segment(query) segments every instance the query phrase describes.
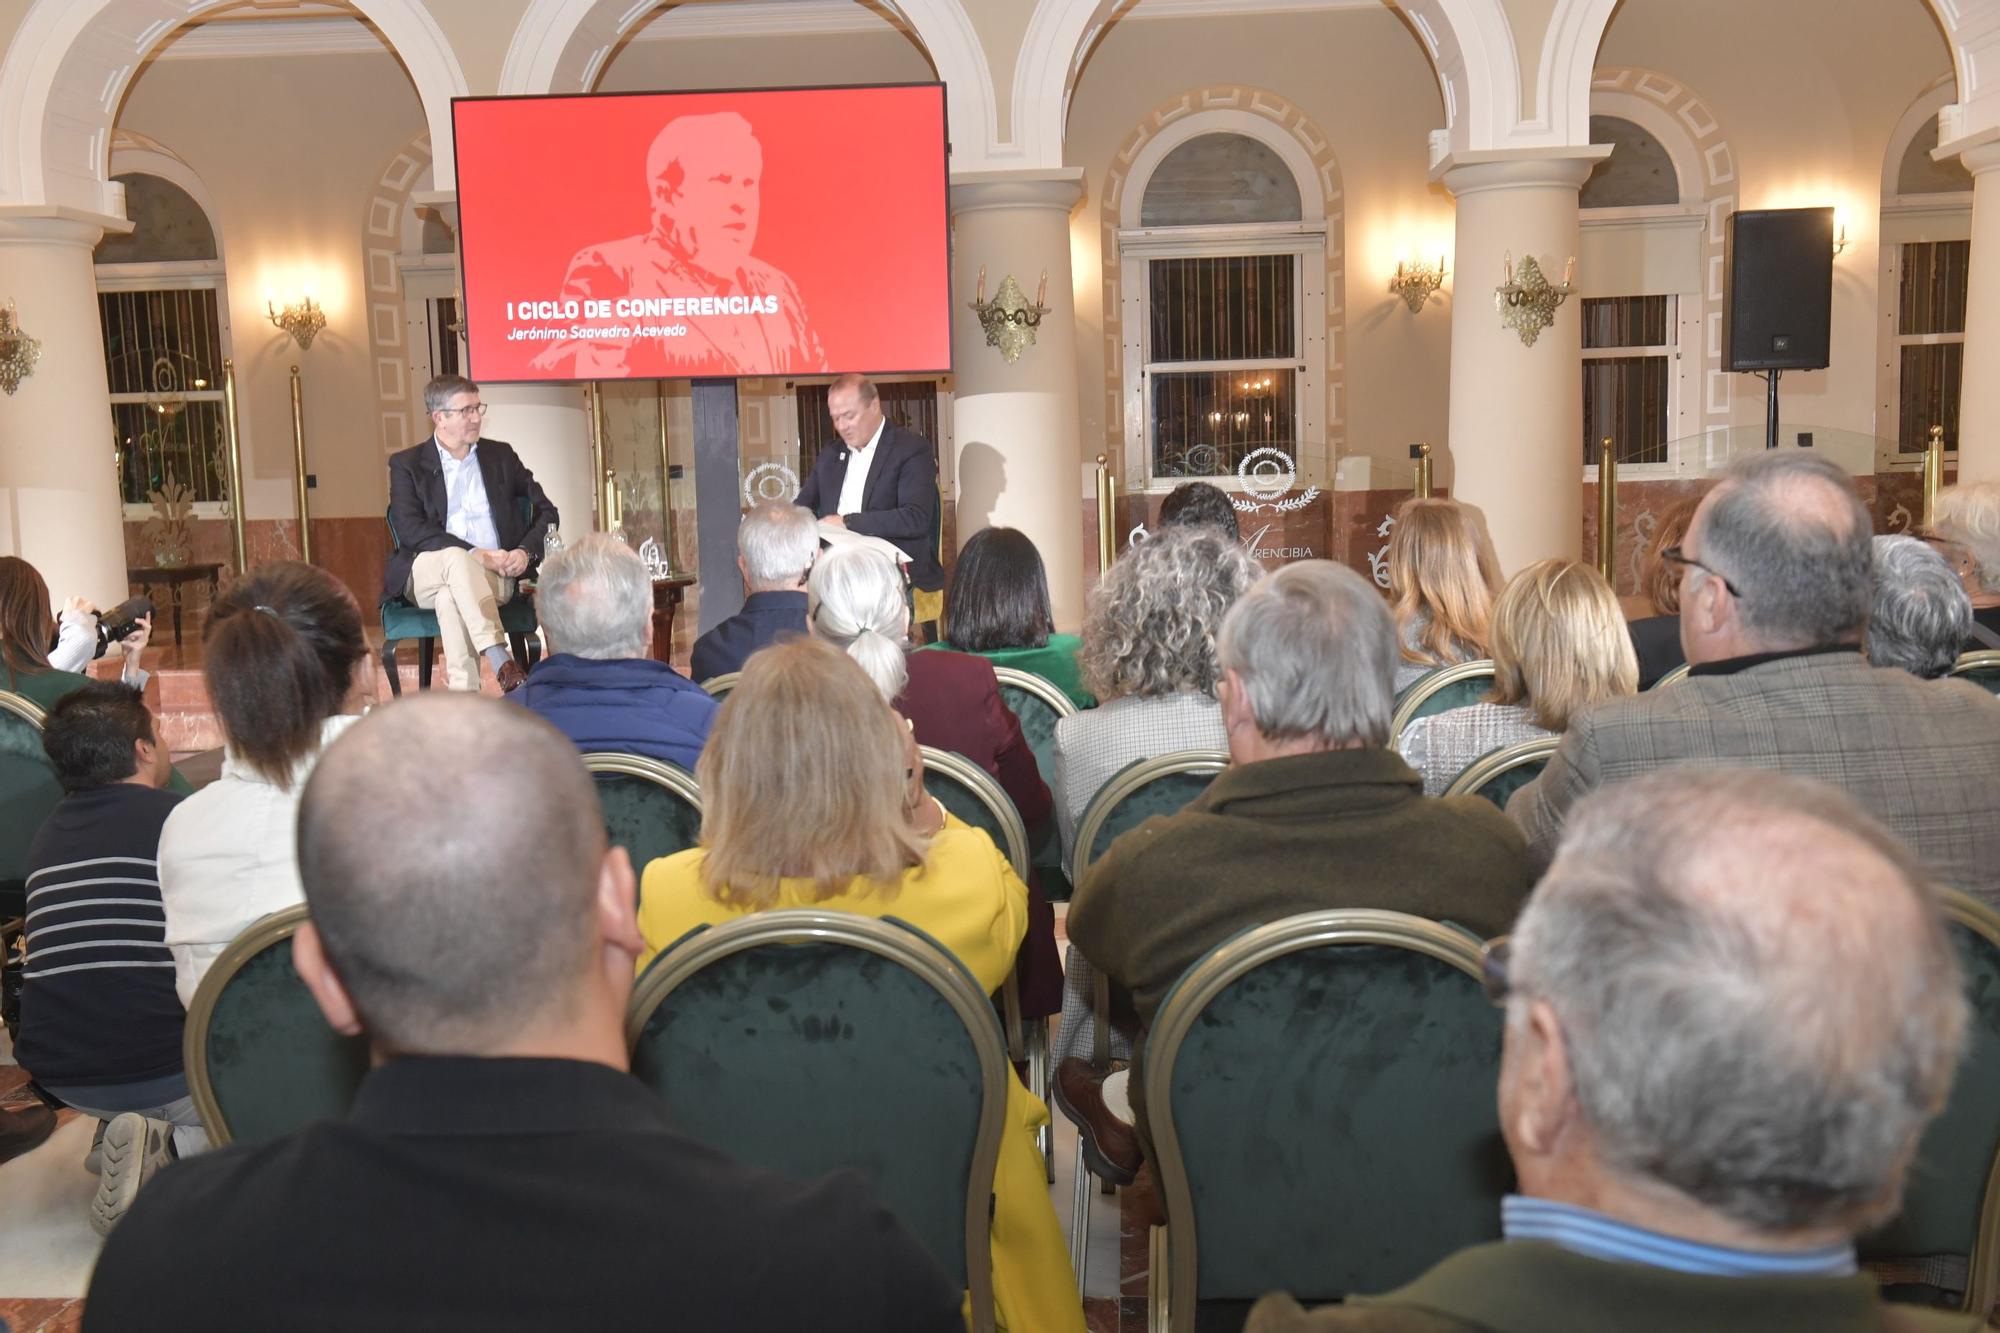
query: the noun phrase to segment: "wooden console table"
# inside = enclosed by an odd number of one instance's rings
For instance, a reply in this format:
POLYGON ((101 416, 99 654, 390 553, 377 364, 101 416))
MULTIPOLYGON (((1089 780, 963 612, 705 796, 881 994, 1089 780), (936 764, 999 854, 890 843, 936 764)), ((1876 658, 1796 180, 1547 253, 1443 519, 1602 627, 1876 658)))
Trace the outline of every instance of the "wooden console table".
POLYGON ((686 589, 696 584, 695 576, 686 574, 670 574, 653 578, 652 657, 660 662, 670 662, 672 657, 673 631, 677 612, 684 599, 686 589))
POLYGON ((205 580, 208 586, 209 606, 212 607, 219 590, 219 563, 196 563, 171 568, 153 567, 128 567, 128 582, 150 599, 154 584, 165 584, 169 589, 174 643, 176 648, 182 647, 182 585, 195 580, 205 580))

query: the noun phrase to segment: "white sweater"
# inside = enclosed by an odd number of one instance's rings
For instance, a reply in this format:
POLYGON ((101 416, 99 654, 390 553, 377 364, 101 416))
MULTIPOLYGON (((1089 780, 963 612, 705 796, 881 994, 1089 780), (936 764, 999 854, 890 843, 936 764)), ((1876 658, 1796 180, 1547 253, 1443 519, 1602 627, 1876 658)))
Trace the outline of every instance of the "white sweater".
POLYGON ((272 912, 305 901, 296 858, 296 816, 305 781, 321 752, 358 718, 340 714, 323 722, 319 748, 301 762, 289 788, 272 783, 229 752, 225 754, 220 779, 179 803, 165 821, 159 848, 159 883, 165 914, 165 941, 174 959, 178 996, 188 1006, 202 977, 228 944, 249 925, 272 912))

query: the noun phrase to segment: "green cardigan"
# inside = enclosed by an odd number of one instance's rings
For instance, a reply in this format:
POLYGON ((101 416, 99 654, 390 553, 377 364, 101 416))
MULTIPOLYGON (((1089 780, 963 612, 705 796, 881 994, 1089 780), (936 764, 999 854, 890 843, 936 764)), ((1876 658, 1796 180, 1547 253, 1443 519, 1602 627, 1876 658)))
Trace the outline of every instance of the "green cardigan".
MULTIPOLYGON (((1097 701, 1090 691, 1085 688, 1077 659, 1083 645, 1079 635, 1051 634, 1043 647, 997 649, 978 654, 985 657, 994 665, 1020 669, 1041 677, 1056 685, 1080 709, 1093 708, 1097 701)), ((925 647, 964 652, 946 640, 925 647)))
POLYGON ((1873 1279, 1865 1275, 1840 1278, 1713 1277, 1586 1257, 1543 1242, 1511 1241, 1478 1246, 1451 1256, 1405 1288, 1380 1296, 1351 1298, 1346 1304, 1304 1312, 1288 1295, 1267 1296, 1252 1309, 1244 1333, 1607 1333, 1774 1333, 1775 1329, 1828 1333, 1973 1333, 1983 1322, 1975 1316, 1885 1304, 1873 1279))
MULTIPOLYGON (((46 715, 63 696, 91 682, 92 678, 83 674, 50 669, 42 671, 17 673, 0 663, 0 687, 29 699, 38 705, 46 715)), ((196 790, 177 767, 172 770, 165 789, 185 795, 196 790)))

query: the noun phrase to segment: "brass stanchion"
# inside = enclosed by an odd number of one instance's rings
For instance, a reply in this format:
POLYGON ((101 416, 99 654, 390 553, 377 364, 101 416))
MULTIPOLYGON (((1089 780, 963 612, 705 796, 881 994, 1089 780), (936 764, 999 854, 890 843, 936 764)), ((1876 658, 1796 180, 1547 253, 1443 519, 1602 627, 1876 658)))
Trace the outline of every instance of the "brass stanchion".
POLYGON ((247 563, 244 518, 244 501, 236 385, 232 358, 223 361, 225 404, 225 421, 230 493, 230 510, 235 558, 239 573, 247 573, 247 563))
POLYGON ((1945 457, 1945 451, 1942 425, 1934 424, 1930 429, 1923 465, 1923 487, 1922 524, 1927 531, 1933 524, 1937 499, 1942 486, 1945 457))
POLYGON ((302 393, 302 379, 299 365, 291 365, 290 377, 299 535, 299 548, 303 562, 311 563, 313 559, 308 496, 309 490, 303 424, 302 393))
POLYGON ((1599 452, 1599 520, 1597 548, 1597 563, 1600 573, 1615 587, 1616 530, 1617 514, 1616 487, 1616 464, 1613 454, 1613 439, 1607 436, 1601 440, 1599 452))
POLYGON ((664 381, 655 381, 661 475, 662 531, 666 548, 663 553, 670 577, 677 567, 677 548, 671 496, 671 467, 669 459, 669 440, 664 397, 664 381))
POLYGON ((1413 486, 1415 497, 1419 499, 1432 498, 1432 446, 1428 443, 1418 443, 1411 446, 1412 456, 1416 461, 1413 471, 1413 486))
POLYGON ((1101 574, 1109 570, 1116 557, 1115 508, 1115 482, 1108 465, 1108 457, 1100 453, 1096 459, 1096 480, 1099 530, 1099 557, 1101 574))
POLYGON ((595 381, 586 384, 590 442, 592 454, 593 504, 598 507, 596 530, 608 532, 612 526, 609 507, 605 505, 606 490, 605 485, 606 470, 601 418, 601 396, 599 386, 595 381))

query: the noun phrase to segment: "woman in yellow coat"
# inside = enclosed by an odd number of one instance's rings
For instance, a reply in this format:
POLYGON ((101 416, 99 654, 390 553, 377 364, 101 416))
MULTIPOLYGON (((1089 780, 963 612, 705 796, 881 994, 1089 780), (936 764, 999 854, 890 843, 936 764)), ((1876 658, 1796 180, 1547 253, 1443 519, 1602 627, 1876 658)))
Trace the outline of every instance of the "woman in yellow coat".
MULTIPOLYGON (((1025 931, 1027 890, 986 834, 953 820, 923 791, 920 756, 906 726, 855 662, 823 641, 796 638, 755 653, 716 717, 697 769, 704 805, 701 846, 652 862, 644 872, 639 922, 648 947, 640 966, 697 925, 719 924, 759 910, 809 907, 899 918, 925 931, 957 955, 990 994, 1002 987, 1025 931)), ((1015 1333, 1083 1333, 1084 1322, 1072 1268, 1047 1187, 1035 1131, 1049 1119, 1047 1109, 1016 1079, 1009 1079, 1006 1128, 994 1177, 992 1261, 997 1321, 1015 1333)))

